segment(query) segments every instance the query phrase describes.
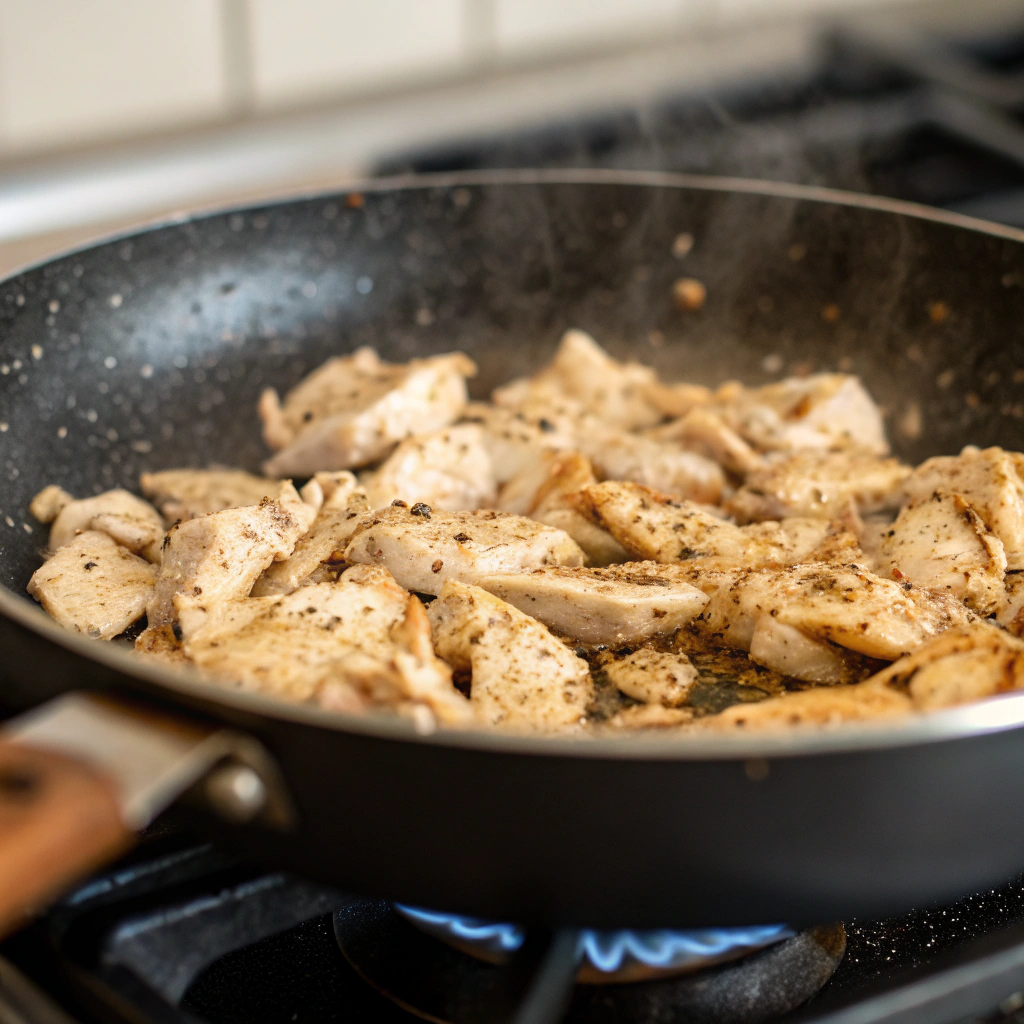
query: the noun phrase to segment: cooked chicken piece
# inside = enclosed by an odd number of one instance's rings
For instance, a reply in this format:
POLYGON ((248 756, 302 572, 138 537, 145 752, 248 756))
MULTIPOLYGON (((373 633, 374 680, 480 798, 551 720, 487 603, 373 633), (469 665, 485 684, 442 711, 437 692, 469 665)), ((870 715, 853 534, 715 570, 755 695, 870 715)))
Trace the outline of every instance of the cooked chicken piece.
POLYGON ((589 460, 578 452, 548 453, 537 461, 533 467, 517 476, 502 489, 499 507, 502 511, 516 512, 568 533, 583 550, 590 565, 601 566, 627 561, 630 555, 611 535, 582 516, 573 505, 571 496, 582 487, 597 482, 589 460))
POLYGON ((169 665, 191 665, 190 660, 183 650, 181 643, 175 633, 176 626, 167 624, 157 627, 147 626, 135 640, 134 648, 135 654, 169 665))
POLYGON ((737 433, 727 425, 718 413, 699 406, 673 422, 651 429, 646 436, 663 443, 675 443, 687 450, 696 452, 717 462, 728 471, 741 477, 763 468, 766 464, 765 456, 756 451, 737 433))
POLYGON ((620 363, 613 359, 584 331, 569 330, 564 335, 552 364, 524 384, 516 382, 494 400, 504 405, 512 395, 531 392, 536 397, 544 394, 545 390, 559 391, 580 403, 584 409, 600 417, 605 423, 627 431, 653 425, 662 418, 660 411, 647 400, 645 392, 655 381, 654 370, 636 363, 620 363))
POLYGON ((273 388, 265 391, 258 406, 267 445, 278 452, 264 467, 269 476, 309 475, 319 470, 339 470, 362 466, 385 457, 397 443, 416 433, 429 433, 449 425, 459 418, 467 403, 465 378, 477 372, 474 363, 460 352, 396 365, 382 363, 371 349, 361 349, 352 355, 329 360, 290 391, 282 404, 273 388))
POLYGON ((681 383, 673 385, 665 385, 656 381, 643 388, 644 398, 664 416, 674 419, 682 418, 695 409, 711 404, 714 399, 714 393, 708 387, 687 383, 681 383))
POLYGON ((742 487, 724 503, 725 509, 742 523, 783 518, 787 516, 835 517, 843 515, 852 500, 860 514, 865 515, 891 508, 898 508, 901 503, 899 489, 912 471, 894 459, 884 459, 857 452, 821 453, 807 450, 772 462, 762 470, 752 472, 742 487))
POLYGON ((450 579, 428 608, 435 648, 456 672, 471 671, 470 701, 480 720, 489 725, 518 729, 561 730, 581 724, 594 691, 587 663, 549 633, 543 625, 480 588, 450 579))
POLYGON ((109 640, 123 632, 143 615, 153 591, 156 571, 152 565, 123 548, 104 532, 87 529, 59 548, 32 576, 27 590, 61 626, 95 638, 109 640))
POLYGON ((133 553, 144 557, 151 562, 159 560, 164 531, 163 522, 157 510, 143 500, 123 489, 114 489, 91 498, 64 501, 69 495, 62 491, 56 497, 48 487, 37 496, 33 503, 37 510, 48 513, 61 506, 52 519, 48 549, 53 552, 74 539, 77 534, 91 530, 103 532, 133 553))
POLYGON ((702 591, 682 581, 671 570, 653 563, 632 563, 627 566, 600 568, 572 568, 556 566, 521 573, 487 575, 479 579, 478 585, 542 622, 557 633, 585 644, 618 644, 639 641, 658 634, 671 633, 694 618, 707 604, 708 598, 702 591))
POLYGON ((622 709, 607 721, 606 727, 615 730, 637 730, 660 729, 684 727, 690 725, 694 719, 693 711, 687 708, 668 707, 658 704, 641 704, 622 709))
POLYGON ((859 552, 854 537, 830 521, 794 518, 778 523, 764 523, 740 527, 707 512, 691 502, 668 497, 634 483, 607 482, 583 487, 571 497, 577 509, 591 521, 606 530, 629 551, 639 558, 669 563, 696 558, 713 559, 722 566, 783 565, 802 561, 849 560, 859 552))
POLYGON ((56 485, 49 485, 35 496, 29 506, 30 513, 40 522, 46 524, 51 523, 63 509, 74 500, 73 496, 56 485))
POLYGON ((716 504, 721 498, 725 484, 724 472, 717 463, 696 453, 682 450, 676 445, 657 442, 646 437, 610 429, 595 420, 590 420, 580 432, 579 450, 589 458, 597 475, 604 480, 631 481, 699 502, 716 504))
POLYGON ((470 510, 495 504, 497 490, 490 456, 483 440, 483 432, 479 425, 466 423, 454 426, 429 434, 418 434, 401 442, 375 473, 368 475, 364 485, 371 508, 381 508, 400 498, 410 504, 424 502, 445 511, 470 510))
POLYGON ((359 524, 359 517, 371 509, 364 491, 358 487, 355 477, 346 472, 347 481, 335 484, 321 506, 316 518, 307 532, 298 539, 290 556, 280 561, 273 562, 257 580, 251 591, 252 596, 267 596, 290 593, 309 584, 328 581, 322 570, 329 565, 339 566, 344 563, 344 550, 359 524))
POLYGON ((1007 573, 1005 579, 1005 596, 996 615, 997 622, 1011 633, 1019 637, 1024 637, 1024 571, 1016 570, 1007 573))
POLYGON ((248 596, 256 580, 272 561, 286 559, 310 524, 300 510, 307 509, 290 483, 286 483, 278 500, 266 498, 257 505, 224 510, 180 523, 168 532, 153 596, 147 608, 149 627, 159 627, 177 621, 182 612, 194 606, 208 607, 217 602, 248 596))
POLYGON ((180 469, 141 474, 140 483, 142 491, 160 511, 168 525, 227 509, 258 504, 263 498, 275 496, 280 488, 279 481, 259 477, 241 470, 223 469, 180 469))
POLYGON ((720 732, 742 731, 747 732, 787 731, 796 727, 833 727, 848 723, 899 720, 912 712, 912 704, 907 696, 886 686, 867 681, 855 685, 819 687, 770 698, 759 702, 734 705, 717 714, 700 720, 699 728, 720 732))
POLYGON ((916 710, 929 711, 975 701, 1013 690, 1024 688, 1024 643, 988 623, 981 622, 948 631, 925 644, 912 654, 897 661, 873 677, 871 683, 907 691, 916 710))
POLYGON ((885 559, 883 548, 887 535, 892 527, 893 519, 892 514, 883 513, 861 518, 857 515, 855 525, 851 525, 851 530, 857 536, 862 555, 858 561, 873 572, 886 576, 887 572, 882 566, 885 559))
POLYGON ((749 650, 750 659, 783 675, 808 682, 827 685, 856 683, 871 674, 871 668, 865 668, 865 659, 847 649, 820 639, 816 639, 768 614, 756 619, 749 650))
POLYGON ((532 467, 547 454, 572 449, 575 444, 575 419, 554 414, 531 416, 524 412, 478 403, 469 403, 463 417, 463 422, 480 426, 482 441, 490 457, 493 478, 502 486, 532 467))
POLYGON ((985 525, 1003 544, 1008 567, 1012 570, 1024 569, 1024 486, 1017 467, 1017 455, 993 446, 987 449, 967 448, 958 456, 941 456, 929 459, 916 468, 903 485, 904 500, 917 501, 930 497, 936 491, 959 494, 981 518, 985 525))
POLYGON ((987 530, 980 517, 959 495, 936 492, 927 498, 913 502, 901 511, 883 539, 881 572, 898 580, 907 579, 920 586, 953 594, 983 615, 993 614, 1005 599, 1003 579, 1006 568, 1006 559, 1001 541, 987 530))
POLYGON ((687 570, 692 583, 710 596, 709 603, 696 621, 702 632, 723 645, 749 650, 761 617, 768 615, 814 639, 830 642, 872 658, 892 660, 917 649, 924 641, 948 628, 971 621, 972 616, 957 599, 879 577, 854 565, 812 563, 784 568, 736 569, 728 571, 695 567, 687 570))
POLYGON ((824 373, 801 378, 792 377, 760 388, 739 390, 732 401, 720 402, 718 408, 726 422, 747 440, 763 451, 795 452, 807 449, 822 451, 859 450, 878 456, 887 455, 889 448, 880 411, 856 376, 824 373))
POLYGON ((518 516, 486 510, 463 512, 436 512, 422 504, 409 508, 399 504, 378 510, 363 517, 343 556, 348 563, 384 565, 401 585, 411 591, 437 595, 449 578, 472 584, 489 574, 519 572, 550 565, 581 566, 584 561, 583 552, 565 533, 518 516))
POLYGON ((598 663, 611 683, 628 696, 647 704, 658 704, 668 707, 677 707, 686 703, 689 692, 698 677, 698 671, 686 655, 679 651, 660 651, 647 647, 643 647, 622 656, 609 651, 599 657, 598 663))
POLYGON ((219 681, 245 689, 299 701, 316 701, 337 710, 362 710, 369 706, 396 706, 407 700, 425 704, 444 722, 466 722, 472 717, 469 702, 452 686, 450 669, 432 653, 428 620, 420 602, 399 587, 384 569, 358 566, 345 572, 337 583, 315 584, 288 595, 218 601, 205 608, 202 626, 185 639, 184 648, 200 671, 219 681))

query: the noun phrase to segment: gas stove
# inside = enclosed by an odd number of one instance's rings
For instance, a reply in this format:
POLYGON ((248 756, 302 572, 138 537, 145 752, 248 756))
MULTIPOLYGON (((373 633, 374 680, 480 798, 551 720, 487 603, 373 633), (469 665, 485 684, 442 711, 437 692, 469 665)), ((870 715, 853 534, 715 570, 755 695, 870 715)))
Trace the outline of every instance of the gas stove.
MULTIPOLYGON (((851 921, 801 929, 762 927, 726 956, 721 934, 700 933, 698 953, 706 958, 631 976, 602 972, 614 937, 590 935, 591 954, 577 932, 552 933, 472 921, 464 929, 473 942, 491 941, 490 955, 437 933, 438 918, 450 929, 453 916, 413 911, 238 863, 170 822, 151 830, 135 853, 83 884, 0 948, 0 1020, 7 1024, 252 1024, 341 1020, 353 1024, 429 1020, 467 1024, 506 1021, 748 1023, 779 1021, 827 1024, 894 1024, 1024 1020, 1024 877, 945 907, 922 910, 888 921, 851 921)), ((667 932, 645 948, 663 954, 667 932)), ((634 951, 645 956, 643 933, 634 933, 634 951)))

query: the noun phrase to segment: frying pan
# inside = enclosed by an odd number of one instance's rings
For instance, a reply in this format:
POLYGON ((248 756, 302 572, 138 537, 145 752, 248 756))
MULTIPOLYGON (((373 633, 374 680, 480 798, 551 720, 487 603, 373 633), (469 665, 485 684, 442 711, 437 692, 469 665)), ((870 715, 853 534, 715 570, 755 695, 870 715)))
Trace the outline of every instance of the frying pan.
POLYGON ((893 726, 764 737, 572 739, 443 732, 422 736, 405 720, 348 717, 215 687, 194 676, 141 662, 119 643, 98 643, 59 629, 24 594, 46 535, 25 511, 34 492, 54 481, 80 497, 114 486, 134 487, 142 470, 226 463, 256 469, 264 455, 254 409, 263 386, 286 389, 331 355, 372 344, 389 361, 462 348, 480 364, 475 393, 541 366, 570 325, 590 331, 617 356, 647 361, 671 379, 759 382, 786 373, 839 367, 859 374, 888 412, 896 451, 909 461, 975 444, 1024 448, 1024 232, 898 202, 790 185, 660 174, 558 171, 453 175, 371 183, 354 190, 175 222, 54 259, 0 282, 0 644, 3 701, 13 710, 41 706, 0 749, 0 908, 8 918, 120 847, 135 827, 190 783, 199 827, 248 858, 407 903, 498 919, 599 927, 710 926, 886 914, 995 884, 1024 868, 1024 697, 1014 695, 893 726), (709 293, 703 309, 682 313, 671 302, 672 283, 682 275, 701 279, 709 293), (52 701, 67 691, 103 692, 104 700, 52 701), (685 258, 673 256, 674 240, 685 232, 695 241, 685 258))

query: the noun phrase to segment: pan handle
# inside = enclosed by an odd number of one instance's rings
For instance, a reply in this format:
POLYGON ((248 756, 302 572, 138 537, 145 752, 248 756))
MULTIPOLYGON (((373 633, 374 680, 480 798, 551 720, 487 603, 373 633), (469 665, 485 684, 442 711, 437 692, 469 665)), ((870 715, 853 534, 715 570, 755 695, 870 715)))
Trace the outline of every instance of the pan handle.
POLYGON ((207 804, 234 823, 257 820, 271 827, 289 827, 293 812, 277 768, 263 747, 252 738, 95 695, 68 694, 8 724, 0 734, 0 936, 18 925, 28 914, 94 868, 131 846, 136 833, 185 791, 200 781, 207 804))
POLYGON ((59 754, 29 747, 0 737, 0 935, 18 926, 28 915, 72 882, 130 846, 134 835, 123 821, 115 782, 89 766, 59 754))

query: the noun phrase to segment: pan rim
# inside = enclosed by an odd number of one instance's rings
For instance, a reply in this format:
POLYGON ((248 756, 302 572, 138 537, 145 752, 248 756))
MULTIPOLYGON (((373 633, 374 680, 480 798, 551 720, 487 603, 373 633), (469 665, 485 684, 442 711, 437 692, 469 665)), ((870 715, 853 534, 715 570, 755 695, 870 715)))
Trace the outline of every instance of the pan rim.
MULTIPOLYGON (((410 720, 373 714, 357 716, 222 687, 206 681, 194 670, 151 665, 122 646, 93 640, 60 627, 26 597, 0 585, 0 615, 72 653, 168 691, 252 715, 389 741, 411 741, 432 746, 456 747, 497 754, 555 758, 576 757, 622 761, 749 761, 900 749, 934 743, 965 740, 1024 727, 1024 693, 1002 695, 979 703, 920 715, 898 724, 847 724, 839 728, 800 729, 777 734, 667 737, 646 735, 571 737, 439 728, 431 733, 419 732, 410 720)), ((341 189, 282 193, 259 203, 231 204, 190 214, 173 215, 107 235, 29 263, 0 278, 0 284, 65 258, 112 242, 238 212, 261 210, 303 201, 330 200, 356 192, 382 192, 465 186, 558 184, 648 187, 744 194, 858 208, 910 217, 1024 244, 1024 230, 907 201, 816 186, 746 178, 666 172, 568 168, 470 171, 404 175, 355 181, 341 189)))

